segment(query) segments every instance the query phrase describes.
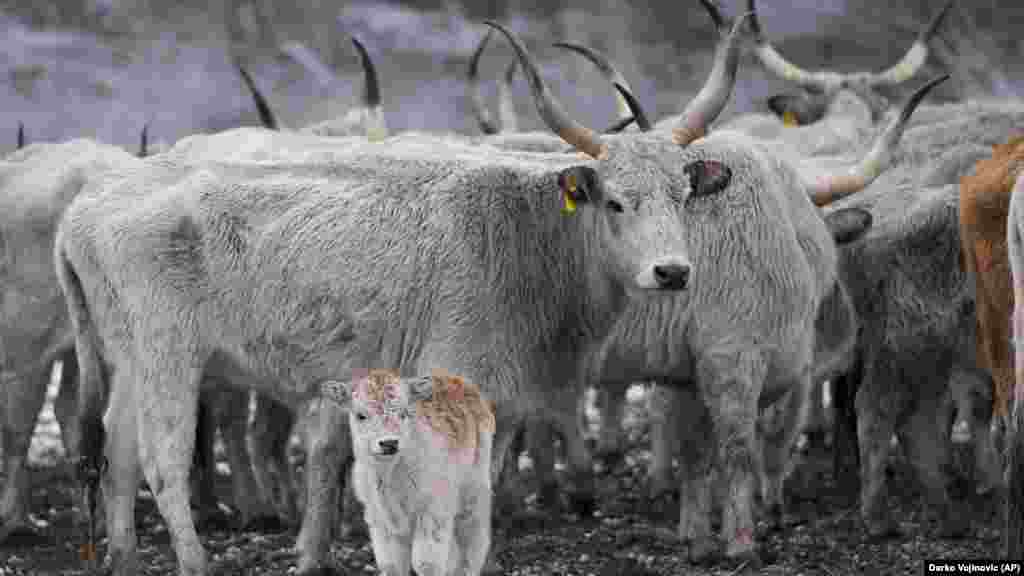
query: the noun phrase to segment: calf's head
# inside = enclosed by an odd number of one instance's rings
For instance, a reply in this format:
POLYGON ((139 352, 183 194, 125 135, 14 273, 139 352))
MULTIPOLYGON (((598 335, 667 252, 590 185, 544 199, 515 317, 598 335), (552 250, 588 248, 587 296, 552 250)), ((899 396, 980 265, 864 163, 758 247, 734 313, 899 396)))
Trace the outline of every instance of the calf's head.
POLYGON ((431 398, 433 387, 430 378, 401 379, 396 372, 376 369, 356 376, 348 382, 330 381, 321 384, 321 396, 348 410, 354 451, 357 457, 383 463, 394 461, 416 433, 415 421, 417 402, 431 398))

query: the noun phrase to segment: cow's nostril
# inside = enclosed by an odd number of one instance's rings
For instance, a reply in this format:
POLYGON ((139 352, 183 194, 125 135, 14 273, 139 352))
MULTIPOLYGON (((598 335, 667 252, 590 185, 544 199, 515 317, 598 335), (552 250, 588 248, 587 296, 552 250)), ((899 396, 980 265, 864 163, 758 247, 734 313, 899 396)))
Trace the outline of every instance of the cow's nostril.
POLYGON ((654 276, 660 288, 672 290, 681 290, 687 287, 690 271, 690 267, 686 265, 674 265, 661 265, 655 266, 653 270, 654 276))
POLYGON ((386 440, 382 440, 378 442, 378 445, 382 454, 391 455, 397 453, 399 444, 398 440, 394 439, 390 439, 386 440))

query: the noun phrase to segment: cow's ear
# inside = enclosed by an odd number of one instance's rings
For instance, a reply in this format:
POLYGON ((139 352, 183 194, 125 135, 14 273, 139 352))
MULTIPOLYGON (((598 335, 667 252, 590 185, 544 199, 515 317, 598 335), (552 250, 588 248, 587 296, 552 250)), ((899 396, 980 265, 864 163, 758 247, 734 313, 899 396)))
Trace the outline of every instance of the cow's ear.
POLYGON ((730 184, 732 175, 731 169, 721 162, 710 160, 698 160, 688 163, 682 170, 690 179, 690 198, 697 198, 716 194, 724 190, 730 184))
POLYGON ((862 237, 869 229, 873 222, 872 213, 860 207, 851 207, 837 210, 825 215, 824 220, 836 244, 840 245, 853 242, 862 237))
POLYGON ((564 170, 558 174, 558 182, 563 198, 563 213, 575 213, 576 205, 588 203, 595 204, 601 200, 603 193, 598 175, 594 169, 586 166, 576 166, 564 170))
POLYGON ((409 381, 409 397, 410 403, 422 401, 428 401, 433 397, 434 383, 434 378, 438 378, 438 376, 423 376, 414 378, 409 381))
POLYGON ((348 408, 351 403, 351 396, 350 383, 333 380, 329 380, 321 383, 320 388, 320 396, 333 402, 344 408, 348 408))

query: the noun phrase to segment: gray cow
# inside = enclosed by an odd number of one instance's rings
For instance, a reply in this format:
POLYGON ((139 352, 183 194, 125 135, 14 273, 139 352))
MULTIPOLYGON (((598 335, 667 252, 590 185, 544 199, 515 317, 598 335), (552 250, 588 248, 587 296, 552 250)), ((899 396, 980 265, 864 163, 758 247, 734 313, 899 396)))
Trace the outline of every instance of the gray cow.
MULTIPOLYGON (((685 128, 674 141, 663 137, 601 138, 567 117, 531 65, 528 76, 542 117, 557 134, 595 160, 587 161, 574 154, 532 154, 415 135, 356 145, 342 138, 333 159, 280 165, 221 162, 192 167, 168 160, 109 187, 88 192, 71 207, 60 232, 60 274, 72 314, 81 374, 82 437, 97 441, 82 450, 96 459, 104 448, 111 465, 103 481, 114 573, 133 573, 136 561, 134 529, 130 513, 139 461, 172 533, 181 574, 205 574, 207 560, 184 507, 189 489, 180 476, 189 455, 200 377, 209 372, 235 385, 257 389, 295 407, 304 402, 316 381, 345 376, 354 368, 382 365, 406 370, 442 368, 477 382, 499 409, 492 475, 496 477, 513 434, 527 415, 547 409, 552 393, 539 383, 570 381, 578 366, 575 357, 611 325, 628 298, 686 289, 690 265, 674 208, 689 192, 691 179, 678 159, 686 146, 720 110, 718 97, 696 102, 685 128), (113 391, 106 412, 106 441, 100 425, 105 364, 113 391), (558 214, 566 201, 579 206, 572 217, 558 214), (116 228, 122 217, 133 221, 130 229, 116 228), (121 243, 121 232, 135 237, 121 243), (147 315, 131 311, 145 305, 147 315)), ((336 495, 337 468, 347 443, 342 419, 331 410, 321 410, 308 451, 306 516, 299 542, 302 573, 324 562, 328 518, 336 495)), ((320 141, 302 135, 272 134, 283 149, 320 141)), ((181 146, 217 137, 188 138, 181 146)))
POLYGON ((4 206, 0 232, 3 267, 3 313, 0 319, 0 360, 3 373, 2 393, 3 407, 2 417, 3 463, 7 479, 0 502, 0 542, 14 530, 33 529, 28 517, 29 479, 25 461, 37 417, 43 405, 54 361, 62 361, 61 390, 54 407, 68 457, 76 453, 74 405, 78 369, 64 303, 53 268, 53 248, 56 223, 66 207, 86 183, 108 171, 138 162, 132 155, 120 148, 80 139, 58 144, 37 144, 20 149, 0 160, 0 201, 4 206))
MULTIPOLYGON (((974 306, 972 289, 959 265, 958 185, 947 181, 959 176, 949 171, 949 158, 940 158, 915 169, 912 163, 893 173, 889 181, 877 183, 872 194, 858 196, 836 206, 867 208, 875 217, 874 227, 863 239, 840 250, 840 275, 854 302, 861 327, 856 350, 860 383, 856 395, 856 417, 861 465, 861 512, 871 536, 885 536, 897 531, 886 507, 884 466, 889 456, 889 439, 896 432, 925 487, 933 511, 939 515, 941 535, 959 536, 969 527, 967 515, 957 513, 946 490, 943 468, 948 461, 953 395, 958 393, 950 382, 956 370, 974 372, 974 306), (921 182, 937 183, 926 187, 921 182)), ((955 385, 979 388, 981 395, 992 382, 986 377, 959 380, 955 385)), ((979 465, 991 478, 998 469, 994 462, 979 461, 979 465)), ((907 130, 905 147, 912 151, 915 145, 914 130, 907 130)), ((979 459, 992 458, 991 448, 980 444, 979 459)))

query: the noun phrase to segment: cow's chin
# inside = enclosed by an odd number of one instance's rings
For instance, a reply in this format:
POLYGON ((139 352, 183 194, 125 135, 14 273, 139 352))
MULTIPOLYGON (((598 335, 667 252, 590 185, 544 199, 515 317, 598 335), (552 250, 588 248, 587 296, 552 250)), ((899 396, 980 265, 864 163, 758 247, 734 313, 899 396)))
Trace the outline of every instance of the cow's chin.
POLYGON ((389 464, 394 462, 397 458, 399 454, 398 452, 392 453, 386 453, 371 451, 371 455, 374 463, 381 464, 389 464))

